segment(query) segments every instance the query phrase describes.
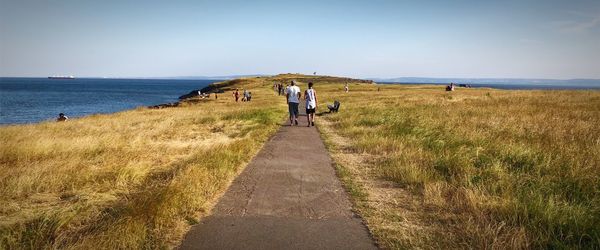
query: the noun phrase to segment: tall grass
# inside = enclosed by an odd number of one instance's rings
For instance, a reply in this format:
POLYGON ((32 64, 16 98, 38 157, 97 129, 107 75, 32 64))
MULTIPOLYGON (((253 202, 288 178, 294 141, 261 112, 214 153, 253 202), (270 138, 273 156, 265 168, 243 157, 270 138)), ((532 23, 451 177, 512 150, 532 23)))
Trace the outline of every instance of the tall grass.
POLYGON ((0 218, 0 249, 43 249, 66 248, 82 249, 99 248, 107 249, 124 248, 163 248, 173 246, 183 235, 190 225, 196 223, 200 217, 207 214, 215 200, 279 126, 284 114, 283 106, 278 104, 268 86, 260 79, 239 80, 233 87, 250 87, 253 93, 253 102, 235 104, 226 92, 217 99, 202 100, 193 104, 185 103, 182 107, 153 110, 143 108, 107 115, 95 115, 60 123, 51 122, 29 125, 6 126, 0 128, 0 218))
MULTIPOLYGON (((600 91, 515 91, 484 89, 461 89, 450 93, 437 86, 350 85, 351 93, 343 93, 341 84, 331 85, 321 83, 315 86, 322 101, 340 100, 342 104, 341 112, 321 116, 328 121, 330 130, 352 142, 346 149, 355 154, 371 156, 364 167, 372 168, 376 177, 396 183, 398 189, 409 190, 413 200, 420 201, 425 222, 442 226, 440 238, 455 243, 454 247, 495 248, 599 248, 600 242, 600 91)), ((389 225, 373 222, 385 219, 376 217, 403 210, 400 204, 383 213, 377 213, 380 208, 374 207, 366 216, 369 225, 384 246, 395 248, 434 248, 436 239, 418 243, 401 233, 407 229, 393 228, 389 225)))
POLYGON ((272 93, 271 83, 298 80, 300 85, 313 80, 320 102, 319 113, 326 109, 325 104, 339 99, 342 104, 340 113, 319 115, 317 124, 338 164, 338 173, 346 184, 369 228, 382 246, 390 248, 599 248, 600 241, 600 91, 511 91, 487 89, 462 89, 449 93, 437 86, 403 86, 358 84, 350 79, 289 74, 268 78, 251 78, 220 84, 225 88, 250 88, 254 96, 251 103, 233 103, 229 91, 215 99, 185 103, 180 107, 156 110, 140 109, 108 115, 96 115, 61 123, 47 122, 38 124, 0 127, 0 247, 5 249, 165 248, 174 246, 190 226, 207 214, 217 198, 274 131, 285 116, 284 100, 272 93), (351 82, 349 94, 343 92, 344 82, 351 82))

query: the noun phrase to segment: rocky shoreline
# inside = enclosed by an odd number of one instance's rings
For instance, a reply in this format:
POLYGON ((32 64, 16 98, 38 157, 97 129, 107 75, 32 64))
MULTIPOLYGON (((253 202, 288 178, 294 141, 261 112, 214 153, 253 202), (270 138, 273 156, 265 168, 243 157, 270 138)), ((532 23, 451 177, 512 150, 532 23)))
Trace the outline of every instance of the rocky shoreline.
POLYGON ((206 99, 210 98, 211 94, 223 93, 225 92, 221 88, 232 85, 237 83, 237 79, 235 80, 227 81, 218 83, 219 87, 214 83, 213 83, 204 88, 200 89, 193 90, 186 94, 182 95, 178 98, 180 101, 176 102, 154 105, 146 107, 152 109, 158 109, 176 107, 180 106, 182 102, 197 102, 202 99, 206 99))

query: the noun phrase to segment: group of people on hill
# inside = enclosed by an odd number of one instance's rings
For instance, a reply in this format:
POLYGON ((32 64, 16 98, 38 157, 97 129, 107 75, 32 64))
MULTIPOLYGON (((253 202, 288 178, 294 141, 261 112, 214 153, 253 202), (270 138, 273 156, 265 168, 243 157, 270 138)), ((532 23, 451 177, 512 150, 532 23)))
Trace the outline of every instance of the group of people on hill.
MULTIPOLYGON (((453 83, 448 84, 450 85, 446 85, 446 91, 454 91, 457 85, 457 84, 453 83)), ((472 88, 473 87, 469 84, 459 84, 458 83, 458 87, 468 88, 472 88)))
MULTIPOLYGON (((247 102, 251 101, 252 96, 251 92, 245 89, 243 89, 242 97, 241 101, 243 102, 247 102)), ((234 98, 236 102, 238 102, 240 98, 240 94, 239 89, 236 89, 233 93, 233 98, 234 98)))
MULTIPOLYGON (((317 94, 313 87, 314 83, 310 82, 308 84, 308 89, 304 91, 304 96, 302 93, 296 82, 292 80, 286 87, 283 83, 277 83, 273 84, 273 90, 279 95, 285 95, 289 113, 290 126, 298 126, 299 107, 300 101, 303 95, 306 103, 306 110, 308 127, 314 126, 315 114, 317 106, 317 94)), ((239 88, 232 92, 233 97, 236 102, 240 102, 240 96, 242 102, 251 101, 252 96, 250 91, 243 89, 243 93, 240 93, 239 88)), ((347 84, 345 90, 348 91, 347 84)))
POLYGON ((288 86, 289 88, 289 85, 288 84, 285 88, 284 85, 281 83, 275 83, 273 86, 275 92, 277 92, 279 96, 284 95, 285 95, 285 91, 288 86))
MULTIPOLYGON (((298 112, 299 105, 302 95, 300 88, 297 86, 295 81, 291 81, 290 85, 285 89, 286 97, 286 101, 288 105, 289 116, 290 126, 297 126, 299 125, 298 121, 299 111, 298 112)), ((308 89, 304 91, 304 97, 306 109, 308 127, 315 125, 315 114, 318 102, 317 94, 313 87, 314 83, 310 82, 308 84, 308 89)))
MULTIPOLYGON (((284 88, 283 83, 278 83, 274 84, 274 90, 280 95, 285 95, 289 113, 290 126, 298 126, 299 104, 302 97, 302 92, 294 80, 284 88)), ((315 114, 318 102, 317 95, 312 82, 308 82, 308 89, 304 91, 304 98, 306 110, 308 127, 315 125, 315 114)), ((238 88, 232 94, 235 101, 239 102, 242 96, 241 102, 249 102, 252 98, 252 93, 244 88, 241 96, 238 88)), ((58 118, 56 120, 60 122, 68 120, 68 118, 64 113, 60 113, 58 118)), ((346 93, 348 90, 348 86, 346 83, 345 89, 346 93)), ((215 99, 217 96, 215 92, 215 99)))

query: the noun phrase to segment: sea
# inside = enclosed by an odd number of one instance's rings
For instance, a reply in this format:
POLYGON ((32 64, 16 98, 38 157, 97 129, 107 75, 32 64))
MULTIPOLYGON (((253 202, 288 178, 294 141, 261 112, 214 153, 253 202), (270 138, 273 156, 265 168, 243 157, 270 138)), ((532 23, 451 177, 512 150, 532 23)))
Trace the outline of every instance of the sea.
MULTIPOLYGON (((567 83, 569 84, 561 83, 554 84, 542 83, 469 83, 470 86, 474 88, 489 88, 509 90, 600 90, 600 83, 594 82, 592 83, 567 83)), ((421 83, 399 82, 377 82, 384 84, 393 84, 418 85, 422 84, 429 85, 441 85, 445 86, 449 83, 421 83)))
POLYGON ((31 78, 14 78, 0 77, 0 125, 33 123, 56 119, 59 113, 65 113, 69 118, 80 117, 92 114, 105 113, 112 113, 142 106, 148 106, 178 101, 178 97, 221 80, 190 80, 168 79, 105 79, 87 78, 65 79, 31 78))
MULTIPOLYGON (((150 79, 115 79, 93 78, 59 79, 37 78, 14 78, 0 77, 0 125, 35 123, 43 121, 56 119, 59 113, 65 113, 69 118, 80 117, 92 114, 117 112, 143 106, 148 106, 178 101, 179 96, 186 94, 193 90, 200 89, 210 84, 222 80, 150 79)), ((528 83, 472 83, 471 87, 488 87, 492 88, 524 90, 535 89, 589 89, 600 90, 600 84, 595 83, 587 84, 550 84, 528 83)), ((386 82, 384 84, 414 84, 416 83, 386 82)), ((424 84, 436 84, 434 83, 420 83, 424 84)))

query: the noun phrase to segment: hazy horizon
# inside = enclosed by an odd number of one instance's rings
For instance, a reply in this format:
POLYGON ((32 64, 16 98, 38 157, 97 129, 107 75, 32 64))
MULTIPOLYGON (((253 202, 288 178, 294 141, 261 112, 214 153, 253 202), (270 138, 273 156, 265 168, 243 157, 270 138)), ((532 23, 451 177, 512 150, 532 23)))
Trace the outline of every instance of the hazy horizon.
MULTIPOLYGON (((116 76, 112 77, 94 76, 74 76, 75 78, 94 79, 150 79, 148 80, 157 79, 187 80, 202 79, 212 79, 223 80, 232 79, 240 77, 245 77, 262 76, 266 77, 273 76, 280 74, 288 74, 286 73, 280 73, 276 74, 259 74, 237 75, 226 75, 204 76, 199 75, 197 76, 157 76, 159 77, 151 76, 126 76, 122 77, 116 76)), ((537 80, 560 81, 571 81, 582 80, 600 82, 600 78, 523 78, 490 77, 437 77, 415 76, 399 76, 397 77, 353 77, 359 79, 373 79, 384 80, 407 79, 438 79, 442 80, 447 79, 462 79, 485 80, 537 80)), ((0 76, 0 78, 47 78, 50 76, 0 76)), ((341 77, 348 77, 344 75, 324 75, 322 76, 341 77)), ((312 75, 308 73, 299 73, 297 74, 312 75)))
POLYGON ((488 2, 468 0, 448 2, 348 1, 308 1, 287 3, 279 1, 226 1, 212 2, 178 1, 168 2, 146 1, 141 4, 131 1, 18 1, 0 0, 0 77, 43 77, 55 75, 73 75, 77 77, 150 78, 189 76, 215 76, 293 73, 332 75, 360 78, 399 78, 403 77, 448 78, 589 79, 600 79, 600 1, 520 1, 488 2))

